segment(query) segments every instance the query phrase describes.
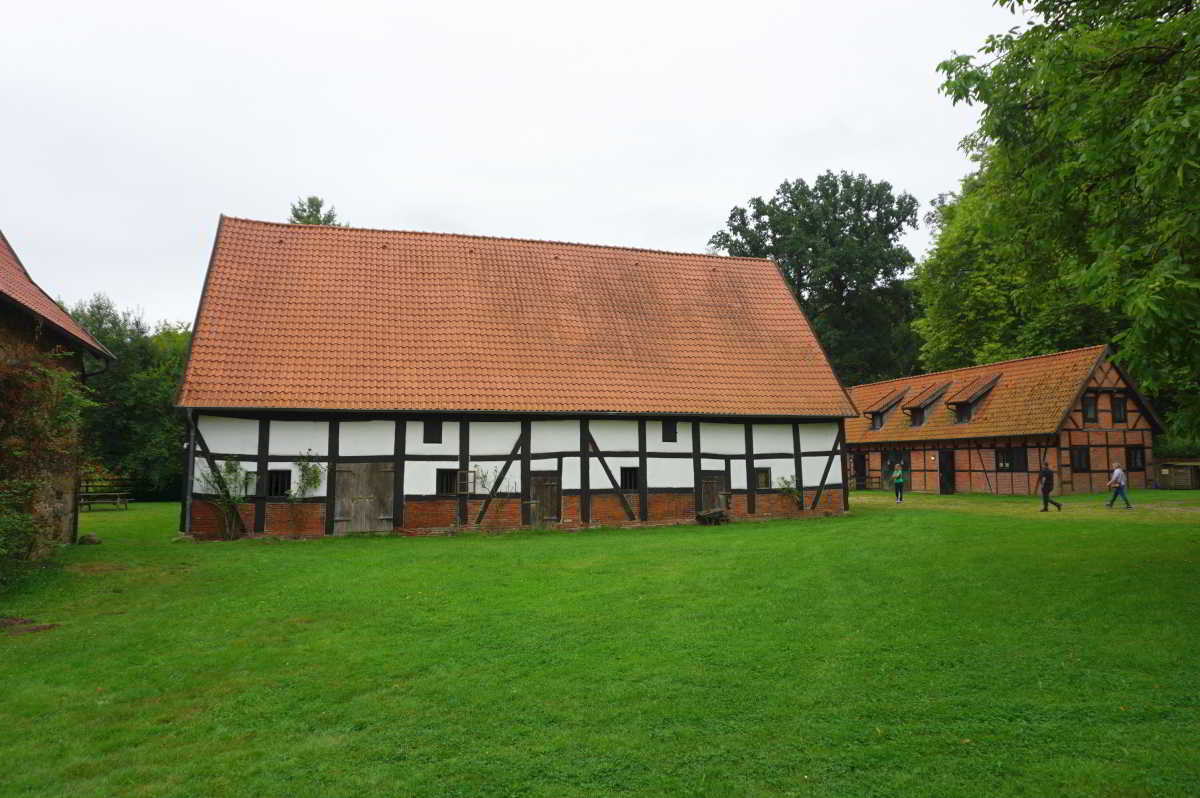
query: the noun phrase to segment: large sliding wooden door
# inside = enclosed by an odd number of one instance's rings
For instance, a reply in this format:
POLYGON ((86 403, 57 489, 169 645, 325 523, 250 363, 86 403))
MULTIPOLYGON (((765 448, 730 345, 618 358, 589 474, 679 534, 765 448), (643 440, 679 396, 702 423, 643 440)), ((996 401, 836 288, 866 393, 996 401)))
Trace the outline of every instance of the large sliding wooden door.
POLYGON ((353 532, 384 532, 393 530, 393 479, 394 467, 392 463, 342 463, 337 466, 334 534, 343 534, 353 532))

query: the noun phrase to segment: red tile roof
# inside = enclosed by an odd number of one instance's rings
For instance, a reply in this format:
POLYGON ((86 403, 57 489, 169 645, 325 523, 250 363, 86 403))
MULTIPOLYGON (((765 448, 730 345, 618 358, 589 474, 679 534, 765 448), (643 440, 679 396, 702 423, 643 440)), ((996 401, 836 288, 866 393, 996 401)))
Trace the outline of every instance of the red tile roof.
POLYGON ((882 429, 870 430, 870 420, 865 415, 846 421, 847 442, 859 444, 865 443, 1054 433, 1093 369, 1107 351, 1105 346, 1096 346, 1051 354, 898 379, 851 387, 849 391, 856 406, 875 409, 879 402, 901 390, 909 389, 911 398, 904 401, 904 407, 917 406, 942 386, 949 386, 926 411, 924 423, 917 427, 910 426, 908 417, 897 407, 888 412, 882 429), (970 422, 958 423, 950 404, 980 394, 970 422), (991 390, 985 390, 990 382, 995 382, 991 390))
POLYGON ((543 241, 271 223, 222 217, 201 302, 179 404, 186 407, 633 413, 844 417, 856 413, 777 268, 771 261, 543 241))
POLYGON ((113 355, 76 322, 33 281, 4 235, 0 231, 0 293, 50 324, 59 331, 88 349, 91 353, 103 358, 112 359, 113 355))

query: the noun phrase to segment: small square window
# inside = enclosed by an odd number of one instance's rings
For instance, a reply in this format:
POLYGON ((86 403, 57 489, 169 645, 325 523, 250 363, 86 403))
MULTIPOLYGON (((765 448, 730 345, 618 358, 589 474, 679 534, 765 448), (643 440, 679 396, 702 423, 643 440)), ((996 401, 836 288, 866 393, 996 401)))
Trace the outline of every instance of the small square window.
POLYGON ((1126 448, 1126 471, 1140 471, 1145 470, 1145 448, 1141 446, 1131 446, 1126 448))
POLYGON ((771 468, 755 468, 755 479, 756 489, 763 490, 768 490, 772 488, 771 468))
POLYGON ((1112 417, 1113 424, 1125 424, 1127 419, 1126 402, 1125 396, 1120 394, 1113 394, 1111 399, 1112 417))
POLYGON ((667 442, 676 443, 678 438, 677 429, 677 422, 674 420, 664 420, 662 423, 662 441, 667 442))
POLYGON ((970 421, 972 417, 972 405, 968 403, 962 403, 955 406, 955 415, 957 423, 966 423, 970 421))
POLYGON ((1084 394, 1082 401, 1083 418, 1085 422, 1094 422, 1098 421, 1097 406, 1097 396, 1093 393, 1084 394))
POLYGON ((882 428, 884 423, 884 414, 880 413, 875 413, 870 415, 870 428, 873 430, 877 430, 882 428))
POLYGON ((997 447, 996 452, 996 465, 997 471, 1024 473, 1028 470, 1027 459, 1027 450, 1023 447, 997 447))
POLYGON ((1073 472, 1090 472, 1090 452, 1088 446, 1072 446, 1070 451, 1071 457, 1071 467, 1073 472))
POLYGON ((915 427, 923 425, 925 416, 925 412, 923 408, 914 408, 910 413, 911 426, 915 427))
POLYGON ((286 470, 272 470, 268 471, 268 491, 267 495, 273 497, 280 497, 289 495, 291 484, 291 472, 289 468, 286 470))
POLYGON ((622 467, 620 470, 620 484, 621 490, 638 490, 640 487, 640 469, 637 467, 622 467))
POLYGON ((457 493, 458 481, 458 471, 455 469, 437 469, 436 474, 436 493, 442 495, 452 495, 457 493))
POLYGON ((443 442, 442 431, 442 421, 425 421, 423 427, 423 442, 427 444, 439 444, 443 442))

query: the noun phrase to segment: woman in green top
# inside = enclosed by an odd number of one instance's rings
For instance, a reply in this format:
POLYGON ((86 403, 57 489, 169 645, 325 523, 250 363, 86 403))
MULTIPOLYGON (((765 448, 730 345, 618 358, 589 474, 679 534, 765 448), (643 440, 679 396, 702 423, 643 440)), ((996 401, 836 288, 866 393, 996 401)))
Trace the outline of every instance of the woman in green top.
POLYGON ((905 478, 901 463, 897 463, 892 474, 892 478, 894 483, 896 499, 897 504, 903 502, 903 493, 905 478))

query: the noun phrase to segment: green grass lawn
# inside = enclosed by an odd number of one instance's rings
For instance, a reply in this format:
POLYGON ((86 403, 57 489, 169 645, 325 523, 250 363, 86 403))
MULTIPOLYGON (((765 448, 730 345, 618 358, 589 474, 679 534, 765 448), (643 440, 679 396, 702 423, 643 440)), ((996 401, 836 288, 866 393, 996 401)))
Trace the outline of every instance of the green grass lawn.
POLYGON ((899 507, 884 493, 855 493, 853 514, 845 518, 642 530, 190 544, 172 542, 179 506, 155 504, 85 514, 83 527, 105 543, 71 548, 0 600, 0 613, 59 625, 44 632, 0 635, 0 796, 594 796, 598 795, 1031 796, 1196 796, 1200 789, 1200 493, 1134 492, 1135 512, 1104 509, 1100 496, 1068 497, 1065 512, 1041 514, 1034 498, 913 496, 899 507))

